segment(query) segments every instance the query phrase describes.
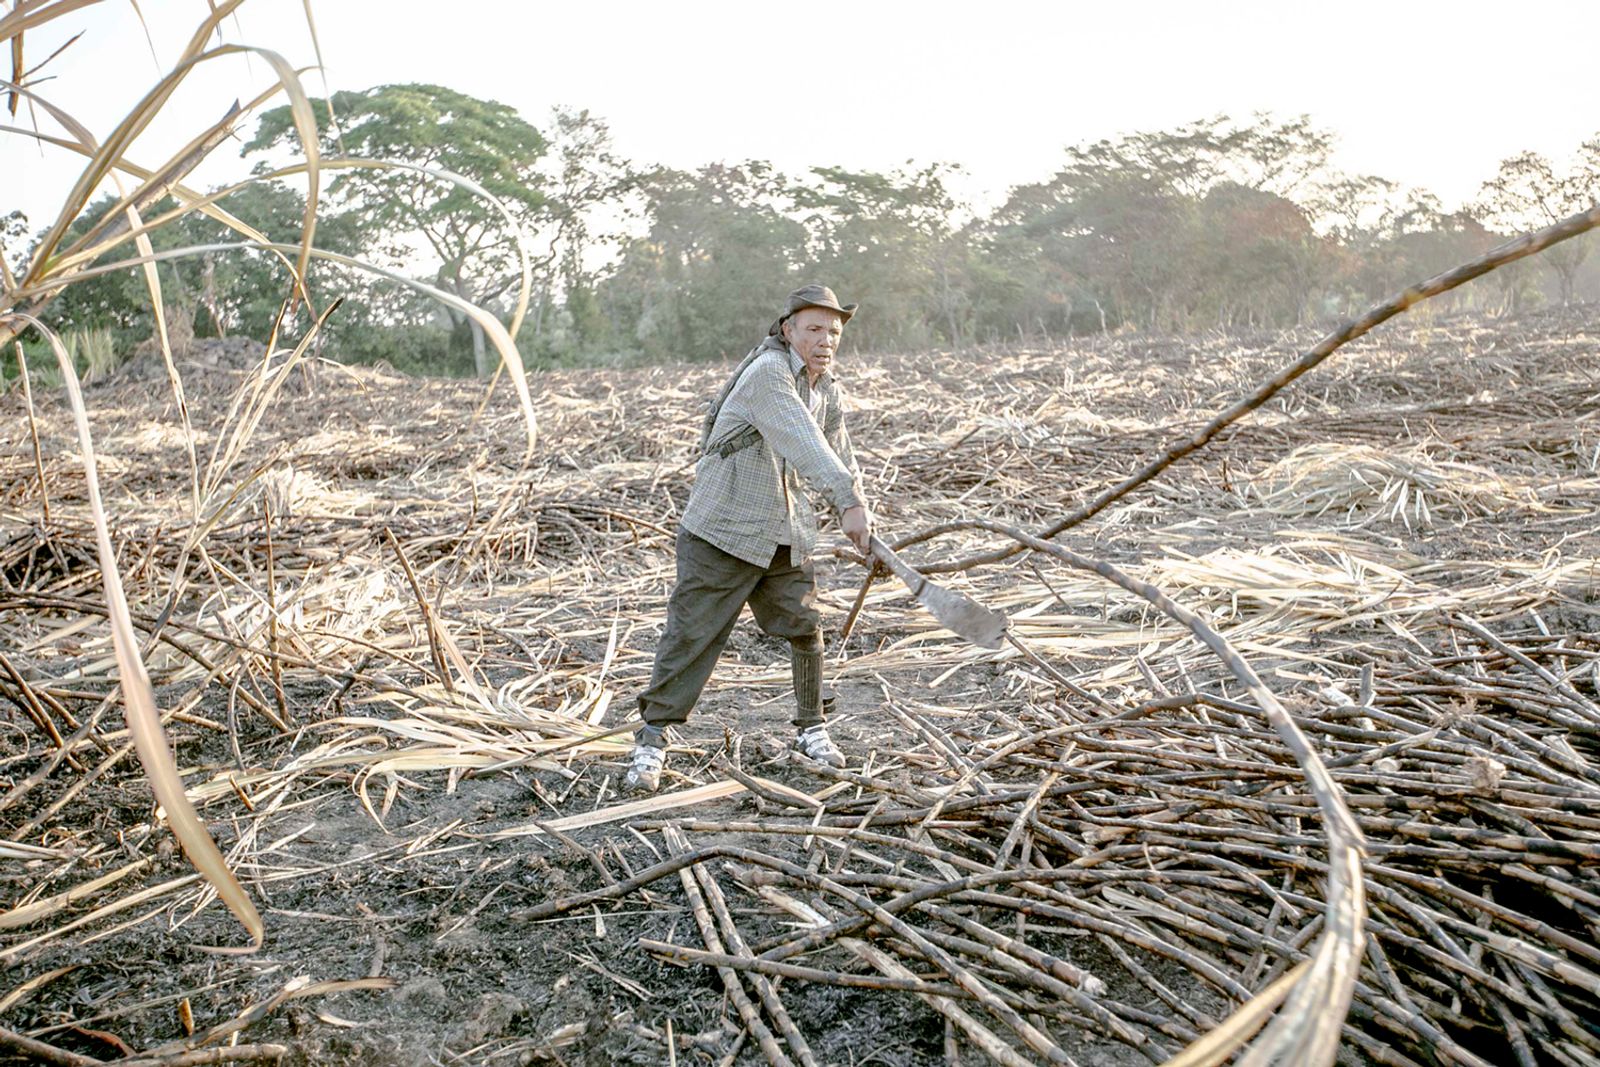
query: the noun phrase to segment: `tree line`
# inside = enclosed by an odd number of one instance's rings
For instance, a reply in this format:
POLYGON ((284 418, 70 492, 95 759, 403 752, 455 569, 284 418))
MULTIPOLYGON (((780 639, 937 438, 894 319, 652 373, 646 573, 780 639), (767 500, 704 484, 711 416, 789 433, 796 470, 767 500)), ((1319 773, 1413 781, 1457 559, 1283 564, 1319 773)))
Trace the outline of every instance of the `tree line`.
MULTIPOLYGON (((320 247, 394 266, 509 318, 527 265, 532 294, 517 342, 531 365, 558 365, 716 359, 740 355, 754 343, 783 291, 819 279, 866 309, 849 331, 856 348, 912 350, 1128 329, 1176 332, 1283 328, 1344 318, 1393 291, 1479 254, 1516 232, 1547 224, 1600 200, 1600 134, 1579 146, 1566 167, 1531 151, 1505 159, 1471 203, 1449 211, 1431 193, 1333 167, 1334 135, 1304 118, 1222 117, 1065 148, 1061 168, 1042 182, 1016 187, 998 207, 983 211, 957 196, 956 166, 937 163, 877 172, 822 165, 796 176, 759 161, 708 164, 691 171, 644 165, 619 157, 605 121, 585 111, 557 109, 539 127, 507 106, 424 83, 339 93, 317 105, 324 156, 388 160, 406 167, 330 170, 316 237, 320 247)), ((413 292, 319 262, 310 282, 322 294, 352 293, 329 326, 329 354, 429 373, 487 374, 492 354, 470 321, 413 292)), ((214 252, 161 264, 171 316, 199 335, 268 334, 285 291, 282 267, 263 253, 214 252)), ((1453 302, 1494 313, 1597 295, 1600 283, 1590 234, 1452 294, 1453 302)), ((149 296, 137 271, 122 271, 79 282, 60 296, 50 315, 66 330, 109 330, 124 348, 150 336, 149 296)), ((304 193, 281 180, 261 180, 226 197, 221 207, 278 240, 297 233, 304 193)), ((242 152, 262 175, 299 149, 287 107, 265 112, 242 152)), ((237 239, 198 213, 156 234, 157 250, 237 239)), ((76 227, 91 228, 112 201, 93 204, 76 227)))

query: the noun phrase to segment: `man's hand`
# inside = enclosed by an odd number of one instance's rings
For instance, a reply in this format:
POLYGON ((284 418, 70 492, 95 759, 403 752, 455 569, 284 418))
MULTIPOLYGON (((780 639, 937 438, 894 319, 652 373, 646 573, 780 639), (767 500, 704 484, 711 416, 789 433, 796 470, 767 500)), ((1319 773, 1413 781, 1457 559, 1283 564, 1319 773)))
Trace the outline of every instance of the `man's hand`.
POLYGON ((841 516, 841 530, 863 556, 870 555, 871 516, 865 506, 857 505, 846 509, 841 516))

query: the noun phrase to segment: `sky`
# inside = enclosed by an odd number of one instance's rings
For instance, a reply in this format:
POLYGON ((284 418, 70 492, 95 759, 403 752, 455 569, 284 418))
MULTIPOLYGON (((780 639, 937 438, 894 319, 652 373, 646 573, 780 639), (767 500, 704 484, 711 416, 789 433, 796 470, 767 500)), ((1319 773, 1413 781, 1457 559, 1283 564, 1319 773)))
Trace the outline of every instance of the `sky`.
MULTIPOLYGON (((1336 166, 1432 190, 1449 208, 1463 204, 1506 156, 1532 149, 1562 160, 1600 129, 1591 50, 1600 38, 1600 3, 1590 0, 1305 3, 1289 0, 980 3, 867 1, 810 7, 726 2, 536 4, 518 0, 310 0, 332 91, 423 80, 512 105, 538 127, 554 104, 586 109, 610 123, 618 153, 637 162, 691 168, 708 162, 765 158, 792 175, 822 165, 878 170, 937 161, 961 164, 967 175, 962 190, 981 207, 998 205, 1012 186, 1046 180, 1060 166, 1065 146, 1143 130, 1163 129, 1215 114, 1306 115, 1337 134, 1336 166)), ((26 38, 30 65, 80 28, 85 34, 48 67, 36 90, 103 137, 164 72, 207 11, 205 0, 143 0, 153 50, 129 0, 104 0, 26 38)), ((228 57, 199 69, 131 155, 139 162, 163 160, 238 98, 248 99, 272 79, 261 58, 228 57)), ((37 229, 54 217, 82 162, 6 133, 0 155, 0 214, 21 207, 37 229)), ((274 49, 298 66, 316 64, 302 0, 249 0, 223 27, 228 41, 274 49)), ((225 144, 189 184, 204 187, 243 177, 249 165, 225 144)), ((321 93, 324 74, 309 72, 308 89, 321 93)))

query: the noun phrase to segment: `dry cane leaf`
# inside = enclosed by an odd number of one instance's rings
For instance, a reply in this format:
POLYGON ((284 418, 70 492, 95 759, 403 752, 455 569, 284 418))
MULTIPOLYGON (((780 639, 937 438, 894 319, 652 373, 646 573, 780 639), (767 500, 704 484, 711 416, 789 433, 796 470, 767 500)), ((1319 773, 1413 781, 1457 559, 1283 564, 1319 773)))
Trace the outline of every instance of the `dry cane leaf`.
POLYGON ((214 949, 223 952, 254 952, 264 941, 264 925, 256 908, 234 876, 185 793, 140 653, 116 562, 100 492, 87 413, 71 357, 54 333, 33 317, 25 316, 50 342, 62 372, 77 429, 103 585, 109 611, 119 679, 127 720, 137 753, 171 829, 191 861, 249 933, 252 944, 246 948, 214 949))

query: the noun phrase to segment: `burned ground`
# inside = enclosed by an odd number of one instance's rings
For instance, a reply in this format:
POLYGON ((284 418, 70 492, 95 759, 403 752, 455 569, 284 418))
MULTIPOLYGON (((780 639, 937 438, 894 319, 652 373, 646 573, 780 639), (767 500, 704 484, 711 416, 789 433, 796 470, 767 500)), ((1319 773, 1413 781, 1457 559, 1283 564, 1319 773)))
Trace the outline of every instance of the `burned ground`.
MULTIPOLYGON (((1146 603, 1043 555, 1017 556, 940 578, 1010 615, 1015 643, 987 653, 940 631, 898 586, 874 584, 849 642, 829 646, 846 777, 789 761, 786 649, 743 623, 650 809, 615 818, 626 737, 594 737, 625 724, 664 614, 675 520, 688 489, 698 409, 725 366, 536 374, 541 444, 527 461, 515 404, 478 386, 321 364, 289 371, 259 426, 210 486, 207 536, 187 555, 191 473, 164 373, 135 363, 88 393, 117 550, 138 624, 154 632, 180 569, 186 580, 147 655, 189 791, 266 919, 267 945, 254 955, 215 955, 243 935, 173 847, 125 741, 79 464, 63 404, 38 392, 39 464, 19 391, 0 397, 0 693, 5 703, 0 1026, 94 1059, 183 1045, 192 1026, 213 1044, 284 1045, 291 1063, 668 1063, 771 1061, 904 1064, 977 1060, 983 1032, 1029 1063, 1049 1044, 1080 1063, 1160 1062, 1307 957, 1322 930, 1327 836, 1301 770, 1245 691, 1190 635, 1146 603), (672 964, 639 940, 708 949, 680 873, 547 915, 660 864, 680 831, 690 849, 725 848, 699 865, 752 958, 806 932, 795 906, 849 918, 851 893, 880 905, 922 891, 922 901, 782 961, 831 974, 776 979, 776 995, 800 1035, 762 1049, 709 966, 672 964), (940 997, 869 986, 909 972, 940 997), (997 998, 981 1007, 963 977, 997 998)), ((1160 586, 1226 636, 1286 704, 1343 791, 1367 840, 1368 947, 1344 1037, 1351 1062, 1586 1062, 1600 1052, 1600 931, 1596 501, 1600 501, 1600 341, 1582 313, 1416 322, 1355 344, 1247 421, 1061 542, 1160 586)), ((852 432, 883 531, 892 538, 976 516, 1037 529, 1126 474, 1291 359, 1307 338, 1102 339, 1045 347, 846 358, 852 432)), ((200 460, 229 453, 228 404, 259 379, 258 349, 203 350, 182 367, 200 460)), ((823 562, 823 606, 835 636, 864 574, 838 551, 823 562)), ((1005 542, 968 528, 906 550, 933 564, 1005 542)))

